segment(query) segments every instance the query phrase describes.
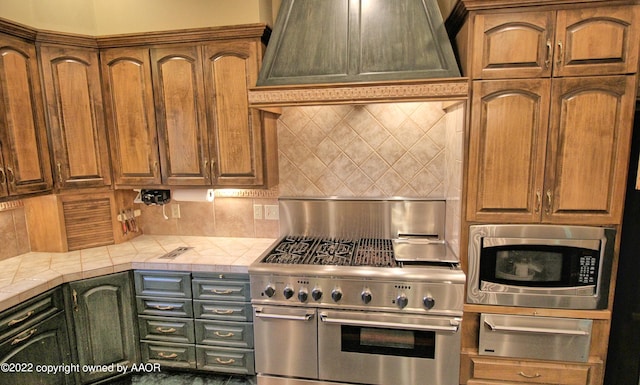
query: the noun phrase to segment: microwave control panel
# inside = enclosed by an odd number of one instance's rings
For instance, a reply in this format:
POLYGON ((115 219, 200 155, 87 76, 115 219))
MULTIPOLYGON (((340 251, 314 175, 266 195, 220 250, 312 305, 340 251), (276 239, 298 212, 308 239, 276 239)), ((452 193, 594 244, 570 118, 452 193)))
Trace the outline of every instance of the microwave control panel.
POLYGON ((593 256, 589 255, 585 255, 580 257, 579 262, 580 265, 578 282, 584 284, 596 284, 597 276, 597 258, 593 256))

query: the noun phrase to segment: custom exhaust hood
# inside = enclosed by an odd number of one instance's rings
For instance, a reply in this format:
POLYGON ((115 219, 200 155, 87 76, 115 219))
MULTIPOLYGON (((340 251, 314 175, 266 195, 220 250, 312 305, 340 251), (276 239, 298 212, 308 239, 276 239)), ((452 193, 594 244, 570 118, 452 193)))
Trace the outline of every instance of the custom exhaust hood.
POLYGON ((436 0, 283 0, 263 61, 256 87, 249 90, 249 102, 252 107, 262 108, 293 105, 348 104, 395 101, 459 100, 467 98, 468 88, 467 79, 461 77, 436 0))

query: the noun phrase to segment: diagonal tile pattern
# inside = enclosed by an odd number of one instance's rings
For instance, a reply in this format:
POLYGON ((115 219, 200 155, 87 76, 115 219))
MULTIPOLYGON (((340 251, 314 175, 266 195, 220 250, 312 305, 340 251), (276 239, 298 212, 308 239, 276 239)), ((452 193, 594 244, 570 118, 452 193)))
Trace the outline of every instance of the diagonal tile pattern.
POLYGON ((445 197, 447 139, 445 115, 440 103, 391 103, 362 105, 295 107, 285 108, 278 122, 280 177, 280 196, 334 196, 367 197, 395 196, 431 198, 441 198, 445 197))

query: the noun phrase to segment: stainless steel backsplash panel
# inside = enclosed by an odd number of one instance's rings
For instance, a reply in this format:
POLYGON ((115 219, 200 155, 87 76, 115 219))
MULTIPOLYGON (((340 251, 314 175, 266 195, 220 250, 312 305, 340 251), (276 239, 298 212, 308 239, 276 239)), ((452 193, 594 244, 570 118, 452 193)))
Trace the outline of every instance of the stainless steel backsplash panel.
POLYGON ((444 240, 445 230, 445 200, 367 199, 347 199, 325 198, 312 199, 306 198, 279 198, 280 235, 329 236, 339 238, 397 238, 403 235, 428 236, 444 240))

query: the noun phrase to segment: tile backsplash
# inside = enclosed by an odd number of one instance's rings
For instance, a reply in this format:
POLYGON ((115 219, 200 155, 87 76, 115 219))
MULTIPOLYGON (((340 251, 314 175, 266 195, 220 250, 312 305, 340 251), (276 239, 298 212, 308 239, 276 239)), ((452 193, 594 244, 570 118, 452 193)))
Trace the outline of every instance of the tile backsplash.
POLYGON ((442 103, 422 102, 418 103, 390 103, 382 104, 294 107, 284 108, 278 123, 280 196, 295 196, 388 197, 395 196, 429 198, 443 198, 447 196, 451 180, 447 161, 450 153, 461 154, 462 136, 448 135, 447 113, 442 107, 442 103))

